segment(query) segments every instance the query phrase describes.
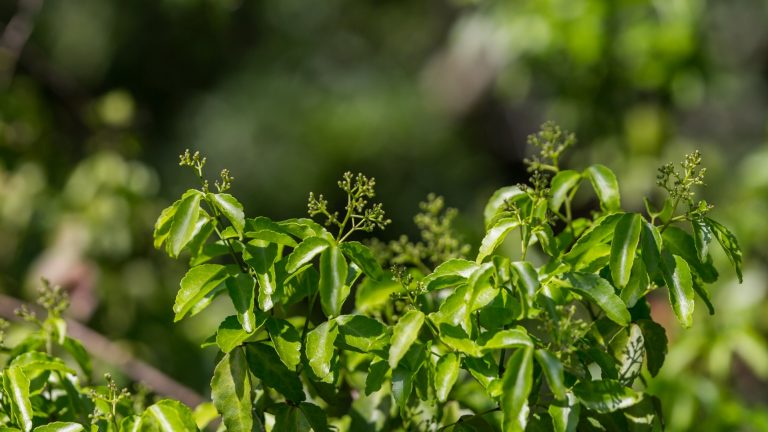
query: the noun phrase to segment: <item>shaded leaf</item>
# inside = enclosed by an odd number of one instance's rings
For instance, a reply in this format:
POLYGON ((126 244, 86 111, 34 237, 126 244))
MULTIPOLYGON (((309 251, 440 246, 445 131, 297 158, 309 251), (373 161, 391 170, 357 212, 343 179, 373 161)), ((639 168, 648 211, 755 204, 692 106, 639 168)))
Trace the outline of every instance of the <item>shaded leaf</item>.
POLYGON ((661 268, 664 279, 668 289, 671 304, 676 316, 682 325, 686 328, 690 327, 692 323, 693 313, 695 304, 692 278, 688 264, 682 257, 672 254, 665 249, 662 254, 661 268))
POLYGON ((191 410, 180 402, 168 399, 164 399, 147 408, 142 417, 142 422, 147 422, 155 425, 161 432, 197 431, 198 429, 194 421, 191 410))
POLYGON ((280 318, 268 317, 266 324, 267 331, 282 362, 291 370, 296 370, 296 366, 300 363, 301 343, 301 336, 296 328, 288 321, 280 318))
POLYGON ((334 378, 334 371, 335 367, 333 363, 335 351, 335 342, 339 332, 338 325, 335 321, 326 321, 313 329, 307 334, 306 343, 306 354, 309 365, 316 376, 322 381, 328 383, 332 383, 334 378))
POLYGON ((631 389, 614 380, 599 380, 597 381, 583 381, 576 384, 573 389, 574 394, 583 405, 588 409, 602 413, 608 413, 629 407, 640 401, 642 396, 631 389))
POLYGON ((563 374, 563 366, 559 360, 554 355, 543 349, 537 349, 534 354, 537 361, 541 367, 550 389, 555 398, 559 400, 565 400, 566 396, 566 392, 563 374))
POLYGON ((304 401, 305 396, 302 384, 297 374, 286 367, 282 362, 273 347, 260 343, 247 344, 246 356, 249 368, 252 374, 261 380, 263 384, 274 389, 283 395, 287 399, 294 402, 304 401))
POLYGON ((251 397, 251 385, 246 358, 242 348, 224 355, 215 368, 211 384, 211 397, 216 408, 221 415, 228 432, 252 432, 254 422, 253 417, 253 409, 251 397))
POLYGON ((522 348, 515 351, 508 360, 502 381, 504 391, 501 396, 501 407, 503 415, 502 427, 505 432, 516 431, 524 431, 527 425, 529 410, 528 399, 533 383, 533 348, 522 348))
POLYGON ((386 360, 377 360, 370 365, 366 379, 365 386, 365 394, 369 395, 374 392, 380 390, 382 385, 386 378, 386 376, 390 369, 386 360))
POLYGON ((354 241, 347 241, 339 245, 339 247, 345 255, 361 269, 365 275, 376 280, 380 280, 385 277, 385 273, 369 248, 358 242, 354 241))
POLYGON ((239 273, 227 279, 226 284, 229 296, 237 313, 237 318, 242 326, 243 330, 249 333, 253 333, 256 328, 254 309, 254 302, 256 281, 248 274, 243 273, 239 273))
POLYGON ((742 253, 735 235, 723 225, 709 218, 705 218, 706 223, 710 226, 713 233, 718 242, 721 246, 732 263, 735 269, 739 282, 743 282, 742 265, 742 253))
MULTIPOLYGON (((253 333, 250 334, 243 329, 236 316, 228 316, 220 325, 216 334, 216 343, 224 353, 228 353, 248 339, 253 333)), ((262 313, 256 314, 256 320, 254 326, 255 331, 261 328, 265 323, 268 316, 262 313)))
POLYGON ((601 308, 605 312, 607 317, 618 324, 624 326, 629 324, 631 317, 623 301, 615 294, 612 286, 604 279, 594 274, 586 273, 578 273, 572 272, 566 274, 566 279, 571 285, 574 291, 586 297, 601 308))
POLYGON ((644 343, 647 348, 645 352, 647 359, 647 368, 651 376, 655 377, 660 370, 664 362, 667 352, 668 341, 666 335, 664 327, 653 321, 649 320, 638 320, 637 324, 640 328, 642 332, 644 343))
MULTIPOLYGON (((678 227, 670 226, 662 233, 663 243, 663 249, 667 249, 671 254, 676 255, 684 259, 693 270, 707 283, 711 283, 717 280, 718 276, 718 272, 712 264, 711 257, 708 256, 706 261, 700 261, 695 247, 695 243, 692 236, 678 227)), ((664 260, 662 256, 662 265, 664 260)))

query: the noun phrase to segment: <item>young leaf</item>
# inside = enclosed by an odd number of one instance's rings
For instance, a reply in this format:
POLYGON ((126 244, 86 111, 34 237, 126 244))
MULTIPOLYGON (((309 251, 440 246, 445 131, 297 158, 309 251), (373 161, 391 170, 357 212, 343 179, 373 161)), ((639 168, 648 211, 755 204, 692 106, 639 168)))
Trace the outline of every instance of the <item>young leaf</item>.
POLYGON ((7 403, 10 407, 10 414, 15 421, 15 424, 19 426, 26 432, 31 431, 33 425, 32 421, 34 415, 30 399, 30 381, 24 373, 20 366, 12 365, 4 370, 2 378, 4 391, 8 398, 7 403))
POLYGON ((296 366, 300 363, 301 341, 301 336, 296 328, 289 321, 279 318, 269 317, 266 323, 266 328, 273 343, 276 351, 282 362, 291 370, 296 370, 296 366))
POLYGON ((425 318, 424 313, 418 310, 410 310, 400 318, 394 327, 392 336, 390 341, 389 362, 390 368, 394 370, 400 361, 417 338, 420 329, 424 322, 425 318))
POLYGON ((354 241, 347 241, 339 245, 339 247, 347 258, 348 258, 353 262, 369 277, 376 280, 380 280, 384 277, 385 273, 369 248, 358 242, 354 241))
POLYGON ((603 208, 609 211, 618 211, 621 207, 618 183, 614 173, 607 167, 596 163, 585 170, 584 175, 590 180, 603 208))
POLYGON ((319 292, 322 309, 326 316, 333 317, 340 315, 343 304, 350 292, 350 287, 346 285, 348 270, 347 263, 340 249, 336 246, 332 246, 322 252, 320 259, 320 269, 319 292))
POLYGON ((69 422, 53 422, 46 425, 36 427, 32 432, 80 432, 85 430, 83 426, 77 423, 69 422))
POLYGON ((230 194, 222 193, 215 194, 213 193, 208 193, 208 197, 223 216, 226 217, 238 233, 242 235, 245 223, 245 218, 242 204, 230 194))
POLYGON ((227 431, 234 432, 252 432, 253 426, 253 409, 251 397, 251 385, 246 358, 243 349, 237 349, 223 356, 215 368, 211 384, 211 397, 216 408, 221 415, 227 431))
POLYGON ((676 316, 682 325, 686 328, 691 327, 694 308, 694 294, 692 276, 687 262, 679 256, 671 254, 668 250, 663 250, 662 255, 661 268, 664 279, 668 289, 670 301, 676 316))
POLYGON ((334 344, 339 332, 337 323, 333 320, 324 322, 312 330, 307 335, 307 339, 306 354, 309 365, 316 376, 322 381, 328 383, 332 383, 334 378, 334 361, 335 348, 334 344))
POLYGON ((611 245, 610 266, 611 274, 614 284, 619 288, 623 288, 628 284, 641 232, 641 223, 642 219, 640 215, 635 213, 627 213, 622 216, 617 223, 613 238, 611 245))
POLYGON ((436 395, 439 401, 445 403, 449 393, 457 380, 460 368, 460 358, 458 353, 447 353, 438 360, 435 371, 435 385, 436 395))
POLYGON ((642 332, 644 343, 647 348, 645 352, 647 359, 647 368, 651 376, 655 377, 658 373, 664 362, 667 352, 668 341, 666 335, 664 327, 651 320, 639 320, 637 323, 642 332))
POLYGON ((582 404, 588 409, 602 413, 607 413, 626 408, 633 405, 641 400, 642 395, 614 380, 601 380, 597 381, 582 381, 575 385, 573 389, 575 395, 582 404))
POLYGON ((564 170, 557 173, 552 179, 550 188, 551 194, 549 201, 549 206, 552 211, 558 211, 566 199, 567 195, 578 185, 582 178, 581 174, 579 172, 571 170, 564 170))
POLYGON ((516 431, 524 431, 527 424, 529 410, 528 399, 533 383, 533 348, 520 348, 508 360, 504 374, 502 383, 504 391, 501 396, 501 407, 503 415, 502 427, 505 432, 516 431))
POLYGON ((481 243, 476 260, 477 263, 482 263, 485 258, 493 253, 496 248, 501 244, 511 230, 519 226, 519 222, 517 219, 505 218, 496 222, 493 226, 489 228, 481 243))
POLYGON ((249 274, 239 273, 225 280, 229 296, 237 313, 237 318, 242 326, 243 330, 249 333, 253 333, 255 329, 254 300, 255 294, 255 281, 249 274))
POLYGON ((601 308, 605 312, 607 317, 618 324, 624 326, 629 324, 631 317, 625 305, 619 297, 615 294, 612 286, 604 279, 595 274, 585 273, 571 272, 566 274, 566 279, 571 285, 574 291, 586 297, 601 308))
POLYGON ((494 193, 487 203, 484 209, 484 216, 485 226, 488 227, 501 209, 507 203, 511 203, 527 197, 526 193, 517 186, 508 186, 498 189, 494 193))
POLYGON ((563 367, 560 361, 554 355, 543 349, 537 349, 534 354, 537 361, 541 367, 550 389, 555 398, 562 401, 566 399, 566 392, 563 375, 563 367))
POLYGON ((176 322, 184 318, 187 314, 194 315, 193 308, 227 279, 229 276, 224 266, 216 264, 205 264, 191 268, 181 280, 180 289, 177 294, 173 309, 175 313, 174 321, 176 322))
POLYGON ((287 258, 286 270, 288 273, 292 273, 307 263, 330 246, 330 243, 325 239, 318 237, 310 237, 301 242, 287 258))
POLYGON ((180 402, 168 399, 164 399, 147 408, 142 417, 142 422, 146 422, 150 424, 155 424, 158 430, 162 432, 193 431, 199 431, 194 421, 191 410, 180 402))
POLYGON ((734 266, 738 278, 740 283, 743 282, 742 267, 742 253, 735 236, 726 227, 715 221, 709 218, 705 218, 706 223, 710 226, 715 237, 734 266))
POLYGON ((282 362, 273 348, 262 343, 252 343, 247 345, 246 356, 249 369, 253 375, 260 379, 264 385, 274 389, 283 395, 287 400, 294 402, 299 402, 305 399, 303 387, 298 375, 294 372, 289 370, 282 362))

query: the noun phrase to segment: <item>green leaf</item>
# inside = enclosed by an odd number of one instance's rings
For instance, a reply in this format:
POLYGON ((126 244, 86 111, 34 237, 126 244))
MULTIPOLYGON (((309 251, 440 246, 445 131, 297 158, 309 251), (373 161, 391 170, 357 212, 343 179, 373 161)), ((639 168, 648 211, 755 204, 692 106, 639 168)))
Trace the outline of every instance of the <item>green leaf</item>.
POLYGON ((621 209, 619 187, 614 172, 604 165, 596 164, 586 169, 583 174, 590 180, 603 208, 609 211, 617 211, 621 209))
POLYGON ((645 352, 647 359, 647 368, 651 376, 655 377, 660 370, 664 362, 667 352, 668 342, 664 327, 651 320, 638 320, 637 324, 640 328, 642 332, 644 343, 647 348, 645 352))
POLYGON ((626 286, 621 291, 620 296, 628 308, 632 308, 644 296, 649 285, 649 279, 647 270, 643 260, 641 259, 636 259, 633 264, 629 280, 626 286))
POLYGON ((520 327, 520 328, 501 330, 497 332, 486 332, 480 335, 477 342, 485 350, 495 350, 520 347, 532 347, 533 343, 530 338, 527 332, 524 328, 520 327))
POLYGON ((481 358, 476 358, 468 357, 464 359, 464 365, 467 371, 487 390, 488 394, 491 398, 497 398, 504 392, 504 388, 502 384, 502 380, 498 377, 498 366, 494 357, 491 353, 488 353, 481 358))
POLYGON ((247 345, 246 355, 249 368, 252 374, 261 380, 264 385, 274 389, 291 401, 296 402, 304 401, 305 396, 302 384, 297 374, 286 367, 282 362, 273 348, 262 343, 253 343, 247 345))
POLYGON ((558 211, 566 199, 568 195, 580 182, 582 178, 581 173, 571 170, 564 170, 557 173, 552 179, 550 188, 551 194, 549 201, 549 205, 552 211, 558 211))
POLYGON ((524 431, 526 427, 529 413, 528 399, 533 383, 533 348, 523 348, 515 351, 508 360, 502 381, 504 391, 501 396, 501 407, 503 415, 502 427, 505 432, 524 431))
POLYGON ((511 230, 519 226, 519 222, 517 219, 507 218, 498 220, 492 227, 490 227, 487 231, 481 243, 476 260, 477 263, 482 263, 485 258, 493 253, 497 247, 501 244, 511 230))
POLYGON ((267 217, 261 216, 246 220, 244 229, 245 233, 245 237, 283 245, 295 248, 298 244, 294 238, 290 236, 288 231, 267 217))
POLYGON ((167 253, 172 257, 177 257, 194 235, 196 231, 200 208, 200 202, 202 197, 202 193, 196 190, 188 190, 174 206, 176 207, 168 233, 166 248, 167 253))
POLYGON ((552 418, 553 430, 556 432, 576 432, 579 421, 580 407, 572 393, 566 393, 567 402, 563 404, 556 403, 549 405, 548 412, 552 418))
POLYGON ((438 360, 435 371, 435 384, 436 396, 440 402, 445 403, 452 388, 457 380, 460 368, 460 358, 458 353, 447 353, 438 360))
POLYGON ((642 368, 643 360, 645 356, 645 341, 640 327, 635 324, 631 324, 629 328, 628 333, 618 359, 619 363, 618 380, 625 385, 631 385, 640 374, 642 368))
POLYGON ((613 238, 611 245, 610 266, 611 274, 614 284, 620 288, 624 288, 628 284, 635 257, 636 250, 640 239, 642 218, 639 214, 633 213, 627 213, 622 216, 617 223, 613 238))
POLYGON ((402 413, 406 406, 413 388, 413 380, 416 374, 416 371, 412 371, 402 365, 392 371, 391 386, 391 390, 393 398, 400 409, 402 413))
POLYGON ((482 357, 483 354, 479 345, 473 340, 469 336, 460 326, 452 326, 445 323, 441 323, 439 328, 440 340, 446 345, 451 348, 468 356, 477 357, 482 357))
POLYGON ((392 336, 390 341, 389 362, 390 368, 394 370, 400 361, 417 338, 420 330, 424 323, 425 317, 424 313, 418 310, 410 310, 402 316, 394 327, 392 336))
POLYGON ((339 334, 338 325, 334 320, 323 323, 316 327, 307 334, 306 343, 306 355, 309 365, 314 373, 320 381, 328 383, 333 383, 334 379, 334 373, 337 368, 335 364, 335 342, 339 334))
POLYGON ((269 317, 266 323, 266 327, 275 349, 283 363, 291 370, 296 370, 296 366, 300 363, 301 343, 301 336, 296 328, 289 321, 279 318, 269 317))
POLYGON ((32 379, 41 373, 47 371, 54 371, 66 374, 75 374, 75 371, 70 368, 60 359, 52 357, 42 352, 34 351, 24 353, 14 358, 10 365, 20 367, 28 379, 32 379))
POLYGON ((278 222, 276 223, 287 232, 303 240, 309 237, 322 237, 332 242, 334 238, 328 231, 319 224, 308 218, 295 218, 278 222))
POLYGON ((705 218, 706 223, 710 226, 713 233, 718 242, 734 266, 739 282, 743 282, 742 267, 742 253, 735 235, 723 225, 709 218, 705 218))
POLYGON ((256 282, 249 274, 239 273, 225 280, 229 296, 237 313, 237 318, 243 329, 248 333, 252 333, 256 330, 255 323, 254 307, 255 287, 256 282))
POLYGON ((33 426, 33 411, 30 399, 30 381, 25 374, 20 366, 11 365, 4 370, 3 375, 3 387, 8 399, 7 402, 11 409, 10 414, 15 424, 20 427, 26 432, 31 431, 33 426))
POLYGON ((85 430, 83 426, 77 423, 69 422, 53 422, 46 425, 36 427, 33 432, 80 432, 85 430))
POLYGON ((245 218, 242 204, 235 198, 232 195, 224 193, 213 194, 208 192, 208 196, 218 210, 232 225, 239 234, 243 233, 245 222, 245 218))
POLYGON ((245 245, 245 250, 243 254, 243 258, 250 267, 255 271, 257 280, 259 287, 258 301, 259 307, 262 311, 267 311, 273 308, 280 296, 277 291, 278 287, 276 281, 276 277, 274 269, 274 263, 277 256, 277 245, 272 243, 266 244, 260 241, 253 241, 245 245))
POLYGON ((484 209, 484 216, 485 226, 488 227, 491 223, 497 214, 507 202, 515 202, 528 196, 517 186, 509 186, 501 188, 494 192, 494 193, 487 203, 484 209))
POLYGON ((643 219, 642 226, 641 241, 640 245, 641 249, 641 255, 647 271, 653 280, 655 274, 660 271, 661 261, 661 252, 662 238, 657 228, 652 224, 644 220, 643 219))
POLYGON ((573 389, 575 395, 582 404, 588 409, 602 413, 608 413, 629 407, 640 401, 642 396, 631 389, 614 380, 600 380, 598 381, 585 381, 577 383, 573 389))
POLYGON ((223 356, 215 368, 211 384, 211 397, 216 408, 221 415, 228 432, 251 432, 253 428, 253 409, 251 397, 251 385, 246 358, 243 349, 237 349, 223 356))
POLYGON ((348 349, 364 353, 384 350, 389 342, 388 327, 376 319, 361 315, 341 315, 335 319, 339 326, 339 337, 336 342, 341 348, 348 349))
MULTIPOLYGON (((248 339, 253 333, 250 334, 243 329, 236 316, 229 316, 223 320, 218 329, 216 335, 216 343, 224 353, 228 353, 248 339)), ((254 331, 259 330, 266 322, 268 315, 260 313, 256 315, 254 327, 254 331)))
POLYGON ((390 369, 386 360, 378 360, 373 362, 372 362, 369 368, 365 384, 365 393, 367 396, 381 389, 382 386, 390 369))
POLYGON ((566 274, 566 279, 571 285, 574 291, 586 297, 592 302, 599 306, 606 314, 608 318, 620 325, 625 326, 629 324, 631 317, 623 301, 614 293, 614 289, 608 281, 594 274, 586 273, 571 272, 566 274))
POLYGON ((337 246, 332 246, 322 252, 320 259, 320 269, 319 292, 322 309, 326 316, 333 317, 340 315, 343 304, 350 292, 350 287, 346 285, 348 270, 348 266, 343 254, 337 246))
POLYGON ((529 263, 525 261, 520 261, 516 262, 512 262, 510 265, 516 276, 515 283, 517 287, 522 289, 528 304, 533 300, 540 286, 539 275, 535 268, 529 263))
POLYGON ((293 406, 285 404, 279 404, 275 413, 275 423, 272 432, 307 432, 311 431, 318 432, 326 432, 330 430, 327 424, 327 420, 325 412, 318 406, 306 402, 302 402, 297 406, 293 406))
POLYGON ((193 313, 192 310, 196 305, 202 301, 226 280, 229 276, 224 266, 216 264, 204 264, 191 268, 181 280, 180 289, 177 294, 173 309, 175 313, 174 321, 176 322, 184 318, 188 314, 193 315, 200 310, 193 313))
POLYGON ((142 421, 144 421, 155 424, 158 429, 163 432, 194 431, 199 431, 194 421, 191 410, 180 402, 168 399, 164 399, 147 408, 142 417, 142 421))
POLYGON ((700 261, 705 262, 709 253, 708 246, 712 239, 713 234, 709 224, 704 220, 699 218, 690 220, 694 236, 694 242, 698 258, 700 261))
POLYGON ((685 260, 692 269, 701 277, 704 282, 711 283, 717 280, 718 276, 718 272, 712 264, 711 256, 705 261, 700 261, 695 246, 695 242, 692 236, 678 227, 670 226, 662 233, 663 241, 663 249, 667 249, 671 254, 679 256, 685 260))
POLYGON ((143 431, 142 417, 135 415, 131 415, 123 418, 120 423, 119 432, 139 432, 143 431))
POLYGON ((665 283, 668 289, 670 302, 677 318, 685 328, 689 328, 692 323, 694 307, 694 294, 692 276, 687 262, 682 257, 672 254, 667 250, 663 250, 662 255, 661 268, 665 283))
POLYGON ((573 246, 570 251, 566 253, 563 257, 566 262, 573 263, 577 262, 580 256, 594 247, 599 244, 605 243, 608 239, 612 238, 616 225, 623 214, 609 214, 596 219, 592 224, 578 239, 573 246))
POLYGON ((428 291, 432 291, 455 286, 469 278, 474 271, 479 267, 476 262, 456 258, 448 260, 436 267, 433 272, 422 280, 423 284, 428 291))
POLYGON ((347 241, 339 245, 339 247, 346 256, 359 267, 365 274, 367 276, 376 280, 380 280, 385 277, 385 273, 369 248, 358 242, 354 241, 347 241))
POLYGON ((289 273, 293 273, 305 264, 311 261, 316 256, 332 245, 326 240, 319 237, 309 237, 300 243, 287 258, 286 271, 289 273))
POLYGON ((554 355, 543 349, 537 349, 534 354, 537 361, 541 367, 550 389, 555 398, 559 400, 565 400, 566 396, 566 391, 563 374, 563 366, 559 360, 554 355))

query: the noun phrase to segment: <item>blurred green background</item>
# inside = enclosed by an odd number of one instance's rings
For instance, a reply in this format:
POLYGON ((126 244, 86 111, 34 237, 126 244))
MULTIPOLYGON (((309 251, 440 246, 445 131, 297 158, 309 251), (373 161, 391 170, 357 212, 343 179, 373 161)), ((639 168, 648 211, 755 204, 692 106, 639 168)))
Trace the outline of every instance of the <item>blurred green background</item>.
MULTIPOLYGON (((226 166, 236 178, 233 193, 245 204, 247 214, 281 218, 305 215, 308 191, 323 192, 335 199, 335 180, 347 169, 377 177, 380 198, 393 222, 380 237, 389 238, 416 231, 411 218, 428 191, 444 195, 448 204, 461 210, 459 224, 467 240, 476 244, 482 231, 481 208, 495 188, 525 180, 525 137, 549 119, 578 134, 579 143, 564 165, 578 167, 589 162, 603 162, 619 174, 625 207, 641 210, 643 196, 656 197, 655 167, 699 148, 709 172, 704 197, 716 205, 714 215, 735 231, 745 251, 746 278, 741 286, 728 271, 714 289, 716 315, 708 317, 701 304, 694 328, 684 332, 668 318, 671 348, 664 370, 649 386, 665 403, 668 430, 689 430, 706 423, 708 430, 768 430, 768 272, 768 144, 768 1, 641 0, 391 1, 335 0, 308 3, 296 0, 5 0, 0 3, 0 292, 30 300, 41 275, 69 288, 73 298, 72 315, 185 384, 205 393, 215 352, 197 348, 220 319, 226 306, 174 327, 170 308, 184 267, 152 249, 151 230, 157 214, 195 180, 176 165, 185 147, 207 154, 211 174, 226 166)), ((668 313, 660 304, 654 314, 661 319, 668 313)))

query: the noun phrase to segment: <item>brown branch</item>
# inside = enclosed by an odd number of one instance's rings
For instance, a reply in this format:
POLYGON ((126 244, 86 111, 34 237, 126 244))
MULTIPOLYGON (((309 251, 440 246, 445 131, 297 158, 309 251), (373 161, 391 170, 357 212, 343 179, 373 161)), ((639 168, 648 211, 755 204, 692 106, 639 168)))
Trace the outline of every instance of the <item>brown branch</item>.
MULTIPOLYGON (((208 400, 196 392, 171 378, 159 370, 134 356, 131 352, 116 344, 97 332, 72 319, 66 319, 68 332, 71 337, 78 339, 93 356, 122 370, 125 375, 138 382, 142 382, 156 393, 176 399, 190 407, 194 407, 208 400)), ((12 320, 18 319, 14 311, 22 306, 24 302, 12 297, 0 294, 0 317, 12 320)), ((37 307, 27 306, 39 313, 45 313, 37 307)))
POLYGON ((43 5, 43 0, 18 0, 18 10, 5 27, 0 38, 0 86, 5 87, 9 84, 14 73, 19 57, 31 34, 34 27, 34 22, 36 17, 43 5))

